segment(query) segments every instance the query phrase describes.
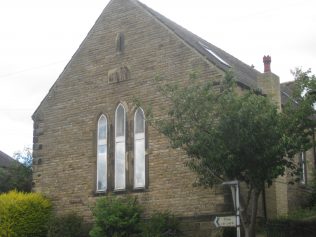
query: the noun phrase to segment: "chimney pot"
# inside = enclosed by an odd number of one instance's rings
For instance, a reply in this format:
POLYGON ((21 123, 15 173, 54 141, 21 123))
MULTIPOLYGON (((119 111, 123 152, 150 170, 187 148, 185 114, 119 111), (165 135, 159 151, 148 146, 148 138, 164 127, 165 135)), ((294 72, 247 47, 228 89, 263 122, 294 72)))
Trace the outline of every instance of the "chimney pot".
POLYGON ((264 73, 271 72, 271 65, 270 67, 271 63, 271 57, 268 55, 263 57, 264 69, 264 73))

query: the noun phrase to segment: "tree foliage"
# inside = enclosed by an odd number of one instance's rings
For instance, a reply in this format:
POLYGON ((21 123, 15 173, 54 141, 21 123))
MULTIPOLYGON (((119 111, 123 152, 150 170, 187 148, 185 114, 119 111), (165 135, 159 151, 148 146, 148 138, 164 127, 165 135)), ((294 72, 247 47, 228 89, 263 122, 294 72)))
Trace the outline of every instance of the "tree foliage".
POLYGON ((32 187, 32 154, 30 148, 25 148, 23 152, 16 152, 13 157, 17 162, 6 168, 0 168, 0 193, 7 192, 11 190, 15 190, 25 192, 30 192, 32 187))
MULTIPOLYGON (((189 157, 188 166, 198 174, 198 184, 209 187, 227 180, 236 180, 246 183, 248 188, 248 196, 244 197, 242 221, 245 228, 250 225, 252 233, 256 215, 258 198, 263 189, 265 184, 271 185, 272 181, 288 172, 294 175, 299 170, 293 158, 296 153, 311 147, 311 128, 315 121, 308 119, 314 113, 309 100, 305 99, 288 105, 282 114, 268 96, 264 96, 257 90, 243 90, 236 86, 232 73, 227 74, 224 81, 219 85, 210 81, 202 82, 194 72, 190 78, 190 82, 185 86, 159 82, 160 92, 170 99, 171 105, 167 118, 152 118, 153 124, 165 135, 169 138, 171 145, 175 148, 183 148, 189 157), (251 204, 252 212, 250 220, 247 214, 249 204, 251 204)), ((315 83, 315 78, 298 71, 296 85, 298 91, 303 88, 300 83, 304 84, 315 83)))
MULTIPOLYGON (((314 128, 316 124, 316 118, 315 114, 316 104, 316 77, 311 72, 311 70, 303 71, 301 69, 297 69, 292 72, 295 80, 294 80, 292 88, 292 92, 289 102, 284 106, 283 110, 284 120, 286 125, 287 133, 290 139, 297 142, 297 146, 302 146, 299 148, 303 151, 309 149, 312 145, 313 139, 309 139, 314 135, 314 128)), ((288 149, 288 153, 292 155, 298 151, 288 149)))
POLYGON ((180 87, 176 85, 164 85, 160 90, 171 99, 171 108, 166 119, 158 119, 155 123, 160 131, 168 137, 173 147, 184 149, 190 158, 188 165, 199 174, 199 184, 206 186, 211 186, 224 180, 231 180, 235 179, 245 182, 252 187, 261 189, 265 182, 269 184, 277 177, 284 174, 286 167, 294 171, 296 167, 291 158, 299 151, 310 146, 307 132, 302 129, 306 127, 305 120, 299 118, 307 115, 300 110, 295 114, 279 113, 277 108, 269 98, 262 95, 257 91, 240 91, 234 83, 232 75, 228 74, 222 84, 214 86, 212 82, 208 82, 201 84, 195 76, 191 76, 190 86, 180 87))

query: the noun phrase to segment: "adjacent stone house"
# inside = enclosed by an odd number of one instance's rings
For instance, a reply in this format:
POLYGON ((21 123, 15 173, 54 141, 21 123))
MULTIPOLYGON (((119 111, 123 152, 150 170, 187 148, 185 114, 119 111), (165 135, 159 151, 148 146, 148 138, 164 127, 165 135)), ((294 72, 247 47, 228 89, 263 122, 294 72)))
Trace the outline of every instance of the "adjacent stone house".
POLYGON ((0 152, 0 168, 6 169, 11 166, 14 165, 16 165, 18 162, 14 159, 5 153, 1 151, 0 152))
MULTIPOLYGON (((158 75, 172 82, 188 83, 190 72, 197 71, 203 80, 211 80, 215 84, 222 80, 226 71, 232 70, 237 78, 237 83, 241 90, 260 87, 281 106, 279 78, 269 70, 270 61, 266 60, 266 73, 261 73, 234 57, 183 28, 136 0, 111 0, 91 30, 33 115, 34 124, 33 169, 34 190, 43 193, 51 198, 58 213, 76 211, 88 221, 92 220, 90 207, 99 196, 114 195, 135 195, 143 206, 146 214, 152 214, 155 210, 170 211, 185 220, 190 220, 191 225, 187 225, 187 233, 199 233, 208 237, 212 228, 211 219, 216 215, 231 211, 230 204, 231 200, 230 193, 225 193, 220 186, 211 190, 192 186, 196 176, 184 165, 185 155, 183 151, 171 149, 166 138, 145 122, 145 108, 135 107, 135 97, 151 105, 155 115, 164 116, 167 110, 168 100, 159 93, 153 79, 158 75)), ((283 193, 275 191, 281 188, 277 184, 268 191, 266 196, 269 215, 288 212, 286 185, 283 193)))

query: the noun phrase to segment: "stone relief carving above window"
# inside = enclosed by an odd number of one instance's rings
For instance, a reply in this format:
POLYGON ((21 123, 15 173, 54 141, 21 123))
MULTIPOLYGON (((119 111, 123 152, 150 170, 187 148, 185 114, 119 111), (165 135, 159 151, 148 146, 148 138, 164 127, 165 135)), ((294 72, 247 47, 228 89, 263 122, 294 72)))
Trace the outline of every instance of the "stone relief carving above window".
POLYGON ((121 67, 113 69, 111 69, 108 73, 108 83, 110 84, 117 83, 123 81, 129 80, 130 78, 130 71, 128 67, 126 66, 121 66, 121 67))

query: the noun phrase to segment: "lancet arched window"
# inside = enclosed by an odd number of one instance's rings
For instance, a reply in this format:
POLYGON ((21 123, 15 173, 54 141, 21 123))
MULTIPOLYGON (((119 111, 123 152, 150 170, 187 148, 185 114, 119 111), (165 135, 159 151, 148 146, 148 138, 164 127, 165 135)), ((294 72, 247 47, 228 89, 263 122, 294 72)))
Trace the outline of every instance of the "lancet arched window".
POLYGON ((115 190, 124 190, 126 187, 126 175, 125 171, 126 167, 125 154, 126 144, 126 114, 125 109, 122 104, 119 104, 116 110, 115 115, 115 185, 114 183, 115 190))
POLYGON ((146 174, 145 161, 145 120, 144 111, 140 108, 138 108, 135 113, 134 118, 134 188, 145 188, 145 180, 146 174))
POLYGON ((107 119, 105 115, 101 115, 98 121, 98 125, 97 144, 97 191, 98 191, 102 192, 107 190, 107 119))

